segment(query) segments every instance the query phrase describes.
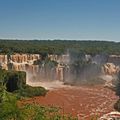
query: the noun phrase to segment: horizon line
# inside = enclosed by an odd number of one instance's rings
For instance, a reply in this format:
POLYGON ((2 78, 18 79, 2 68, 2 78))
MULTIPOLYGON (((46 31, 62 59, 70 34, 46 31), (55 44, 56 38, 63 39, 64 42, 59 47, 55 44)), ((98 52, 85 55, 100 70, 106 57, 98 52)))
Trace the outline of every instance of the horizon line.
POLYGON ((14 38, 0 38, 0 40, 15 40, 28 41, 44 41, 42 40, 47 41, 60 41, 58 40, 65 41, 94 41, 107 42, 118 42, 116 43, 120 42, 120 41, 111 40, 97 39, 28 39, 14 38))

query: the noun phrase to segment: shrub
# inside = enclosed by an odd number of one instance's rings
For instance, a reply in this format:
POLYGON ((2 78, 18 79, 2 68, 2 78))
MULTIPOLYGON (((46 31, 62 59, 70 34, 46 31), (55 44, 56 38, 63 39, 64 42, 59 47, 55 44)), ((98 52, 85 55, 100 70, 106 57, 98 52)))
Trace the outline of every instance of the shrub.
POLYGON ((7 91, 12 92, 15 90, 21 89, 23 85, 24 86, 26 83, 26 73, 22 71, 17 71, 7 70, 9 71, 5 70, 0 70, 0 79, 1 83, 6 84, 7 91))
POLYGON ((47 90, 45 88, 41 87, 33 87, 26 85, 24 86, 23 87, 23 88, 17 91, 15 91, 21 95, 19 96, 27 97, 40 96, 45 96, 47 92, 47 90))

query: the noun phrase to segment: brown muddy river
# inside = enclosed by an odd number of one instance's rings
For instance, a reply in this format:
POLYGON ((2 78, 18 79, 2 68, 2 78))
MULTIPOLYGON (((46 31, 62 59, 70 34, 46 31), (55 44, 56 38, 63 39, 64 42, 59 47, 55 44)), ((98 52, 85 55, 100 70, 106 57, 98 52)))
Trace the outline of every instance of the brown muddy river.
POLYGON ((21 101, 23 102, 21 103, 34 103, 32 102, 42 105, 48 105, 46 106, 52 105, 57 106, 62 108, 61 111, 62 114, 70 114, 74 116, 78 116, 80 120, 81 119, 86 120, 90 120, 91 116, 97 115, 100 116, 104 114, 109 112, 114 111, 113 106, 116 101, 118 98, 115 94, 114 92, 107 88, 105 88, 102 86, 88 86, 90 87, 84 86, 81 86, 77 87, 65 87, 57 89, 53 89, 49 91, 45 97, 36 97, 21 101))

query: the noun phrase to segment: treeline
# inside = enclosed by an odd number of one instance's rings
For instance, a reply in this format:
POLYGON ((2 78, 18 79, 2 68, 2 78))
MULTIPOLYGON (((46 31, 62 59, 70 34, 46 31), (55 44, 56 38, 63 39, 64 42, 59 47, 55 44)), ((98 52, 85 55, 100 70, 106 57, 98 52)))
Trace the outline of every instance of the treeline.
POLYGON ((120 43, 118 42, 99 41, 86 41, 68 40, 4 40, 0 39, 0 53, 6 53, 4 54, 13 53, 30 53, 47 54, 62 54, 67 51, 70 50, 78 52, 80 52, 88 54, 97 54, 101 53, 114 54, 119 54, 120 52, 120 43))

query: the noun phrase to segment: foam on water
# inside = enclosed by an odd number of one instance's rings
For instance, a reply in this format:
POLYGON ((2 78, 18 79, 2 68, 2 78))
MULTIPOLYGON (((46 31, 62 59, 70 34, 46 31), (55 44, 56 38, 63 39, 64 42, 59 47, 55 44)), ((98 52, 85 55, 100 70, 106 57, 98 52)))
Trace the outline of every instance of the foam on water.
POLYGON ((49 81, 51 82, 47 81, 43 82, 44 81, 40 82, 42 81, 36 82, 27 82, 28 85, 35 87, 41 86, 49 90, 50 89, 55 89, 60 88, 71 87, 68 85, 64 85, 64 82, 56 80, 57 81, 49 81))

